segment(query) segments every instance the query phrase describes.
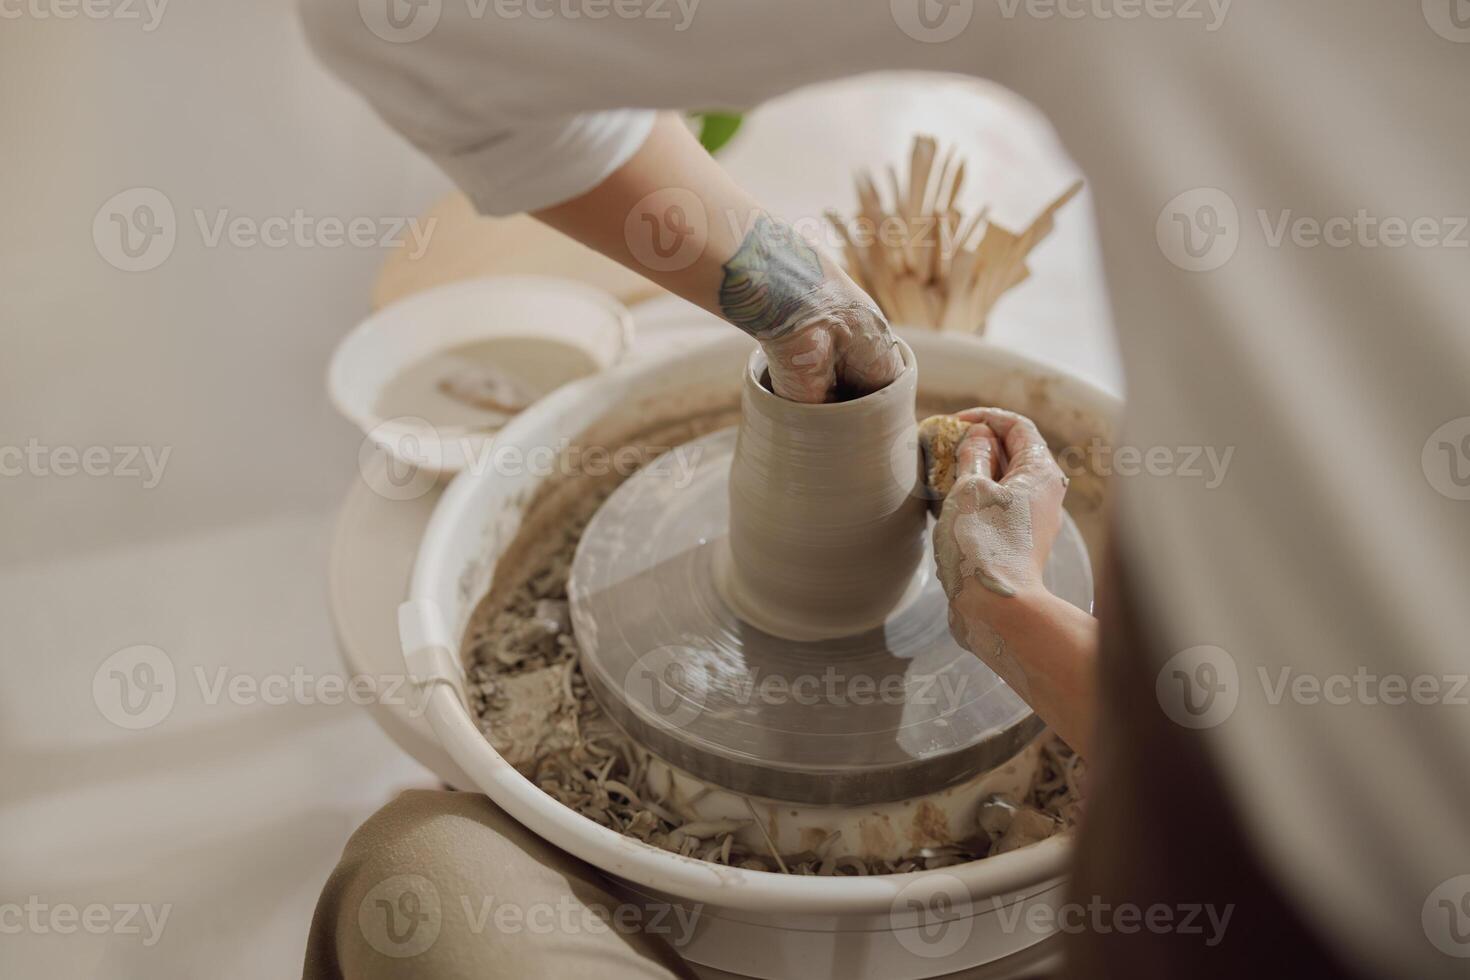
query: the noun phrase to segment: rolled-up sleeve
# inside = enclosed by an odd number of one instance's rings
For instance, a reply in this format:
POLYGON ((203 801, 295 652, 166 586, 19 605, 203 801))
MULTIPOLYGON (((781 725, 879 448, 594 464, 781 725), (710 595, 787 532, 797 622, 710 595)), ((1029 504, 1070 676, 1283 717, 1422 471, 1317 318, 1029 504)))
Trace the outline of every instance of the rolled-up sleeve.
POLYGON ((546 0, 298 0, 307 38, 328 67, 361 93, 388 123, 432 159, 487 213, 502 214, 548 207, 589 191, 642 147, 658 110, 744 108, 804 84, 881 67, 971 68, 991 33, 977 32, 977 43, 932 45, 905 34, 885 4, 852 4, 844 0, 588 0, 566 5, 546 0))
POLYGON ((431 152, 434 161, 462 188, 480 212, 496 216, 545 208, 587 192, 612 173, 637 151, 652 128, 655 112, 644 110, 612 110, 584 114, 496 132, 478 145, 455 151, 431 152))
POLYGON ((329 68, 360 92, 387 122, 429 157, 467 194, 480 213, 500 215, 545 208, 579 195, 597 185, 635 153, 647 137, 656 115, 655 110, 622 108, 575 112, 546 106, 537 111, 535 78, 516 71, 518 59, 500 58, 501 38, 483 16, 468 24, 456 24, 447 4, 432 0, 413 6, 397 0, 364 0, 362 4, 337 0, 303 0, 300 9, 308 40, 329 68), (388 20, 387 11, 401 4, 403 17, 388 20), (385 16, 377 20, 368 8, 379 4, 385 16))

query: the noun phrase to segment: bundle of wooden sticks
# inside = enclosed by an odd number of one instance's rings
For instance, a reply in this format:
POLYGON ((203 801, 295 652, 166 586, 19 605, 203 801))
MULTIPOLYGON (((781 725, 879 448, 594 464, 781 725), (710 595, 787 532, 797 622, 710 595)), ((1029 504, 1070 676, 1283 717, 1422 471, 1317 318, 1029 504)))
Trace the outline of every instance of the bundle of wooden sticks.
POLYGON ((898 326, 983 333, 989 312, 1001 295, 1027 278, 1026 255, 1052 230, 1054 213, 1082 188, 1079 180, 1043 210, 1028 228, 1016 234, 989 220, 984 207, 965 218, 956 207, 965 176, 965 163, 950 146, 941 156, 935 138, 921 135, 914 139, 906 188, 901 184, 896 167, 886 168, 892 203, 886 207, 871 174, 858 174, 859 215, 850 223, 830 209, 825 215, 842 237, 849 274, 876 300, 887 317, 898 326))

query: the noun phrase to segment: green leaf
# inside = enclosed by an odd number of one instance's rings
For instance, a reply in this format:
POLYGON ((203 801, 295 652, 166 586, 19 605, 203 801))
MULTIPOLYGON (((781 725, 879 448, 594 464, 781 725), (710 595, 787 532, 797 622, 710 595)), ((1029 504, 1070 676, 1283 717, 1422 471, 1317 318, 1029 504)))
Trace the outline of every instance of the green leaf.
POLYGON ((713 154, 723 147, 737 132, 743 121, 743 114, 718 111, 693 113, 693 117, 700 121, 699 140, 706 150, 713 154))

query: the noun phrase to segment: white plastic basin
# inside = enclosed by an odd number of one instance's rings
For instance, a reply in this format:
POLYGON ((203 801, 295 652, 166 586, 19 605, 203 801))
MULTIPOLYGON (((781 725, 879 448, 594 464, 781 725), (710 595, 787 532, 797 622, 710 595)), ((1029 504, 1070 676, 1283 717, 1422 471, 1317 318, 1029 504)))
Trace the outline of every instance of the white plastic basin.
MULTIPOLYGON (((490 468, 462 472, 444 493, 423 538, 406 601, 399 610, 400 633, 411 675, 432 687, 425 709, 435 735, 466 777, 509 814, 548 841, 609 874, 630 895, 698 908, 694 938, 679 951, 693 963, 743 976, 839 980, 936 977, 1014 957, 1050 937, 1029 927, 1027 905, 1061 903, 1071 838, 1065 834, 1016 851, 944 870, 858 878, 788 876, 723 867, 670 853, 609 830, 554 801, 504 761, 481 734, 466 708, 459 652, 464 628, 547 476, 543 470, 490 468)), ((591 429, 632 428, 651 414, 675 419, 698 407, 736 403, 750 341, 732 332, 729 337, 661 359, 626 365, 562 388, 513 420, 496 438, 496 448, 559 446, 591 429)), ((914 332, 905 334, 920 362, 920 401, 939 397, 969 404, 997 405, 1031 415, 1056 450, 1111 438, 1120 406, 1116 398, 1079 379, 970 337, 914 332)), ((1066 505, 1087 543, 1097 581, 1105 546, 1101 480, 1075 475, 1066 505)))

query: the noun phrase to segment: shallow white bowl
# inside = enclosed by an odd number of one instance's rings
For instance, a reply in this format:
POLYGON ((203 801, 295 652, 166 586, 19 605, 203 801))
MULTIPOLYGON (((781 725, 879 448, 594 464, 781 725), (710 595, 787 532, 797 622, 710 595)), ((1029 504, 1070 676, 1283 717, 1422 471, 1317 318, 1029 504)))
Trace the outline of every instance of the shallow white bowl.
POLYGON ((370 442, 405 466, 434 473, 458 473, 480 455, 497 430, 433 425, 433 420, 382 417, 376 408, 384 387, 401 371, 435 353, 472 342, 501 337, 533 337, 560 341, 585 352, 602 371, 619 364, 631 346, 633 326, 630 312, 611 295, 580 282, 552 277, 523 275, 471 279, 420 292, 376 312, 357 325, 338 345, 328 366, 327 389, 335 408, 364 432, 370 442))

